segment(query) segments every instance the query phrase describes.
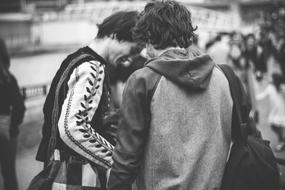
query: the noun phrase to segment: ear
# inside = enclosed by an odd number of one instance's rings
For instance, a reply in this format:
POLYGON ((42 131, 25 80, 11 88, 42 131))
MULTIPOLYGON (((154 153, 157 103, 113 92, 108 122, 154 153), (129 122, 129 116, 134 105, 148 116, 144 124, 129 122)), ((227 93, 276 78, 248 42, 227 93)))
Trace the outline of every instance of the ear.
POLYGON ((151 51, 153 48, 153 46, 149 43, 146 44, 146 49, 147 51, 151 51))
POLYGON ((146 45, 146 50, 148 57, 153 58, 156 56, 156 52, 155 49, 152 44, 148 43, 146 45))

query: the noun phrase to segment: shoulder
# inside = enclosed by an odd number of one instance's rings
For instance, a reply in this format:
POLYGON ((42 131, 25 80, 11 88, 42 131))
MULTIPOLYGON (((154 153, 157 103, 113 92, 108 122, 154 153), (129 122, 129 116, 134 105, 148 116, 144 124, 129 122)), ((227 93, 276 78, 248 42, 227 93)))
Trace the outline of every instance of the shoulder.
POLYGON ((76 68, 82 70, 80 71, 85 71, 98 72, 100 68, 101 69, 103 69, 106 67, 98 61, 92 60, 90 61, 86 61, 76 67, 76 68))
POLYGON ((144 67, 134 72, 129 78, 125 87, 124 93, 127 94, 136 94, 140 96, 141 97, 146 97, 146 100, 150 100, 161 78, 161 75, 157 73, 148 67, 144 67))
POLYGON ((220 85, 221 84, 228 84, 229 87, 229 83, 227 78, 223 71, 216 65, 213 69, 212 74, 213 77, 216 78, 220 85))
POLYGON ((132 73, 127 82, 128 83, 143 83, 147 85, 153 81, 161 76, 161 75, 156 72, 150 68, 146 66, 142 68, 137 70, 133 73, 132 73))
POLYGON ((105 73, 105 65, 102 64, 98 61, 94 61, 94 60, 92 61, 88 61, 84 62, 79 65, 74 69, 73 74, 74 75, 77 77, 89 75, 94 78, 98 78, 99 77, 105 73))
POLYGON ((86 86, 87 83, 94 84, 95 80, 97 84, 97 82, 103 82, 105 75, 105 65, 104 65, 97 61, 86 61, 76 66, 72 71, 69 78, 66 80, 68 81, 67 84, 69 87, 73 86, 79 82, 81 85, 81 82, 83 86, 86 86))
POLYGON ((154 71, 148 67, 144 66, 146 67, 142 67, 142 68, 137 70, 132 73, 131 77, 140 78, 144 78, 152 74, 154 71))

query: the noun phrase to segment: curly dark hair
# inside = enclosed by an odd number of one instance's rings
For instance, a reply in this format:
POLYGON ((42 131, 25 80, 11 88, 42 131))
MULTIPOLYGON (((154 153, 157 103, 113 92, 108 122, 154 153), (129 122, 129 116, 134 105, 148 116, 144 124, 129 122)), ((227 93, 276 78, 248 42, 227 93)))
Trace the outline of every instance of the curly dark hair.
POLYGON ((139 17, 139 12, 135 11, 120 11, 115 13, 104 19, 102 23, 97 25, 98 29, 97 38, 111 37, 115 38, 120 41, 125 41, 132 42, 134 41, 132 37, 132 29, 135 25, 139 17))
POLYGON ((10 59, 8 51, 6 44, 4 40, 0 38, 0 84, 4 82, 9 82, 11 78, 11 75, 8 69, 9 69, 10 63, 10 59))
POLYGON ((143 42, 152 44, 156 49, 164 49, 168 47, 174 47, 178 46, 182 48, 188 48, 192 42, 192 38, 197 35, 193 32, 198 28, 192 26, 191 15, 190 11, 184 6, 180 4, 175 1, 169 0, 161 1, 151 2, 147 4, 142 12, 141 11, 140 17, 136 25, 133 30, 133 36, 135 39, 143 42))

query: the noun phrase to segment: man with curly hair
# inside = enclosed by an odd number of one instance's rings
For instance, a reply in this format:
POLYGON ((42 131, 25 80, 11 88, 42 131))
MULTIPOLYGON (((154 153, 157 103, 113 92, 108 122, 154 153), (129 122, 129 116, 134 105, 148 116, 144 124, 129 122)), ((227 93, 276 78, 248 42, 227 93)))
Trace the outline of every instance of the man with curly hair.
POLYGON ((133 31, 134 37, 146 43, 147 54, 152 58, 147 62, 145 67, 133 73, 128 80, 123 95, 122 110, 122 119, 119 124, 117 142, 113 155, 113 162, 107 187, 110 190, 129 190, 136 179, 137 190, 200 190, 219 189, 221 182, 231 142, 231 125, 233 104, 230 92, 229 84, 225 76, 208 55, 202 53, 191 46, 196 28, 192 26, 191 14, 186 7, 174 1, 157 1, 148 3, 145 7, 133 31))

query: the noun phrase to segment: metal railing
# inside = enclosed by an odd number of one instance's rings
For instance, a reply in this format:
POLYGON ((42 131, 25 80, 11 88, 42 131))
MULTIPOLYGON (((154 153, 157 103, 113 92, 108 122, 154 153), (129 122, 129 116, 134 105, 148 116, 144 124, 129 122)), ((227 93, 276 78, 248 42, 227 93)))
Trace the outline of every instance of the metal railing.
POLYGON ((21 90, 21 92, 25 100, 33 98, 42 96, 46 96, 48 92, 49 88, 50 85, 48 84, 41 84, 43 85, 38 85, 22 87, 21 90))

